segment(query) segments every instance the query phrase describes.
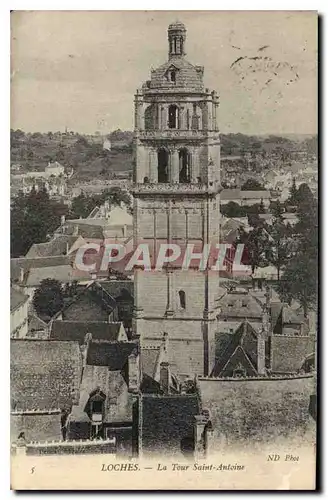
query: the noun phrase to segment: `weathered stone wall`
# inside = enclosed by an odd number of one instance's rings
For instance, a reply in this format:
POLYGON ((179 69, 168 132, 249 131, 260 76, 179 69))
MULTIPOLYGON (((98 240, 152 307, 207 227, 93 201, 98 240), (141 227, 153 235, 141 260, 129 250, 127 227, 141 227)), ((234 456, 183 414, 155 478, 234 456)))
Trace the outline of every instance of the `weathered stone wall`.
POLYGON ((16 441, 20 433, 24 432, 26 441, 47 440, 57 440, 62 438, 61 429, 61 417, 60 412, 56 413, 52 413, 40 414, 31 412, 27 414, 19 413, 13 413, 11 416, 11 440, 12 442, 16 441))
POLYGON ((247 441, 262 442, 270 442, 280 438, 288 439, 297 436, 301 438, 306 434, 309 424, 309 408, 310 396, 314 391, 313 376, 263 379, 258 378, 242 380, 234 379, 221 379, 199 378, 198 383, 203 408, 209 409, 214 429, 214 436, 217 446, 242 443, 247 441))

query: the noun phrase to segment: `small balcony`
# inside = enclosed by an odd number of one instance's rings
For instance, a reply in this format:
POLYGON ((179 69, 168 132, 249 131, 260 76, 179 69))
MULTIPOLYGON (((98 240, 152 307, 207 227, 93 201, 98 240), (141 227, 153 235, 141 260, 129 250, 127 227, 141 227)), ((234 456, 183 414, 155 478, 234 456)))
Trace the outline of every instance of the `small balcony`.
POLYGON ((132 193, 137 195, 148 194, 179 194, 206 195, 215 194, 221 191, 221 187, 218 183, 213 183, 207 184, 199 182, 201 183, 137 183, 133 185, 132 189, 132 193))
POLYGON ((212 131, 202 130, 193 130, 181 129, 173 128, 175 129, 151 130, 138 130, 135 132, 136 136, 141 140, 166 140, 170 139, 179 140, 185 140, 189 139, 202 140, 212 135, 212 131))

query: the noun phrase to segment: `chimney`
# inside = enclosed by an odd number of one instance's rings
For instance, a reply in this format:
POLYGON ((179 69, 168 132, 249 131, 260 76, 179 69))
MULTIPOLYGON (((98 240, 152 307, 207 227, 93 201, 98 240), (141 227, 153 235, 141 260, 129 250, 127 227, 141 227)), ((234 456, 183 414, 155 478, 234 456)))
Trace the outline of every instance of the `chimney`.
POLYGON ((206 429, 205 429, 207 422, 207 418, 203 415, 195 415, 194 420, 194 445, 195 457, 194 457, 196 461, 202 459, 206 458, 206 435, 205 437, 206 429))
POLYGON ((267 313, 269 313, 270 309, 271 297, 272 293, 271 289, 269 285, 266 285, 265 289, 266 291, 265 296, 266 300, 265 305, 267 313))
POLYGON ((23 283, 24 279, 24 268, 20 268, 19 281, 21 283, 23 283))
POLYGON ((109 202, 107 199, 104 203, 104 216, 106 219, 109 218, 110 212, 110 207, 109 202))
POLYGON ((84 342, 80 347, 80 351, 82 356, 82 369, 83 371, 86 366, 87 362, 87 356, 89 344, 92 339, 92 334, 90 333, 88 333, 85 335, 84 342))
POLYGON ((128 359, 128 379, 129 391, 135 393, 137 393, 139 389, 140 381, 140 371, 139 354, 137 350, 137 348, 135 348, 129 356, 128 359))
POLYGON ((269 337, 269 318, 268 313, 266 307, 264 307, 262 315, 262 326, 261 330, 258 335, 257 344, 257 370, 259 375, 266 375, 265 356, 265 344, 269 337))
POLYGON ((170 390, 170 367, 168 362, 165 361, 160 364, 160 387, 162 390, 164 394, 169 394, 170 390))

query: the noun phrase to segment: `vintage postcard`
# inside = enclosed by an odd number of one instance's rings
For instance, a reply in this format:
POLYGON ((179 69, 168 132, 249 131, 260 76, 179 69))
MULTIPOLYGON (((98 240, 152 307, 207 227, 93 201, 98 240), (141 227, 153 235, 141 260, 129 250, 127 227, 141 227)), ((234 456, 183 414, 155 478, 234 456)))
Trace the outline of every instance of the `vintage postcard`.
POLYGON ((316 490, 318 219, 317 66, 318 13, 311 11, 15 11, 11 12, 11 291, 10 316, 11 376, 11 489, 23 490, 316 490))

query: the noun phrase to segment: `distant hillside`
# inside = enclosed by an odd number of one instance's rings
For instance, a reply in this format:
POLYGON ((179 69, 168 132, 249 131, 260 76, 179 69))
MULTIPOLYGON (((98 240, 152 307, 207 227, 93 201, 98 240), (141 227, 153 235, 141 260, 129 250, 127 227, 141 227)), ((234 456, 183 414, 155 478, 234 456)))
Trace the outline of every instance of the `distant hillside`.
MULTIPOLYGON (((85 135, 72 132, 61 133, 55 132, 27 134, 20 130, 11 130, 11 164, 21 164, 24 171, 43 170, 49 161, 57 161, 66 167, 73 167, 75 172, 74 179, 88 180, 94 178, 110 179, 118 172, 132 172, 133 166, 133 132, 118 130, 111 132, 105 137, 98 134, 92 135, 85 135), (103 142, 107 137, 111 143, 111 152, 103 148, 103 142)), ((292 138, 272 135, 268 136, 250 136, 239 133, 235 134, 221 134, 221 156, 240 156, 258 153, 266 154, 277 153, 281 154, 292 151, 305 151, 311 154, 317 154, 318 147, 317 142, 317 136, 306 137, 301 141, 292 138)))
POLYGON ((57 161, 66 167, 73 167, 75 172, 74 178, 84 180, 90 179, 95 177, 109 179, 118 172, 127 171, 132 171, 132 132, 125 132, 117 131, 112 134, 114 138, 119 138, 119 143, 109 151, 103 148, 103 138, 98 136, 88 136, 72 133, 51 133, 43 134, 39 133, 27 134, 19 130, 11 130, 11 164, 18 164, 22 166, 23 171, 43 170, 49 161, 57 161))

